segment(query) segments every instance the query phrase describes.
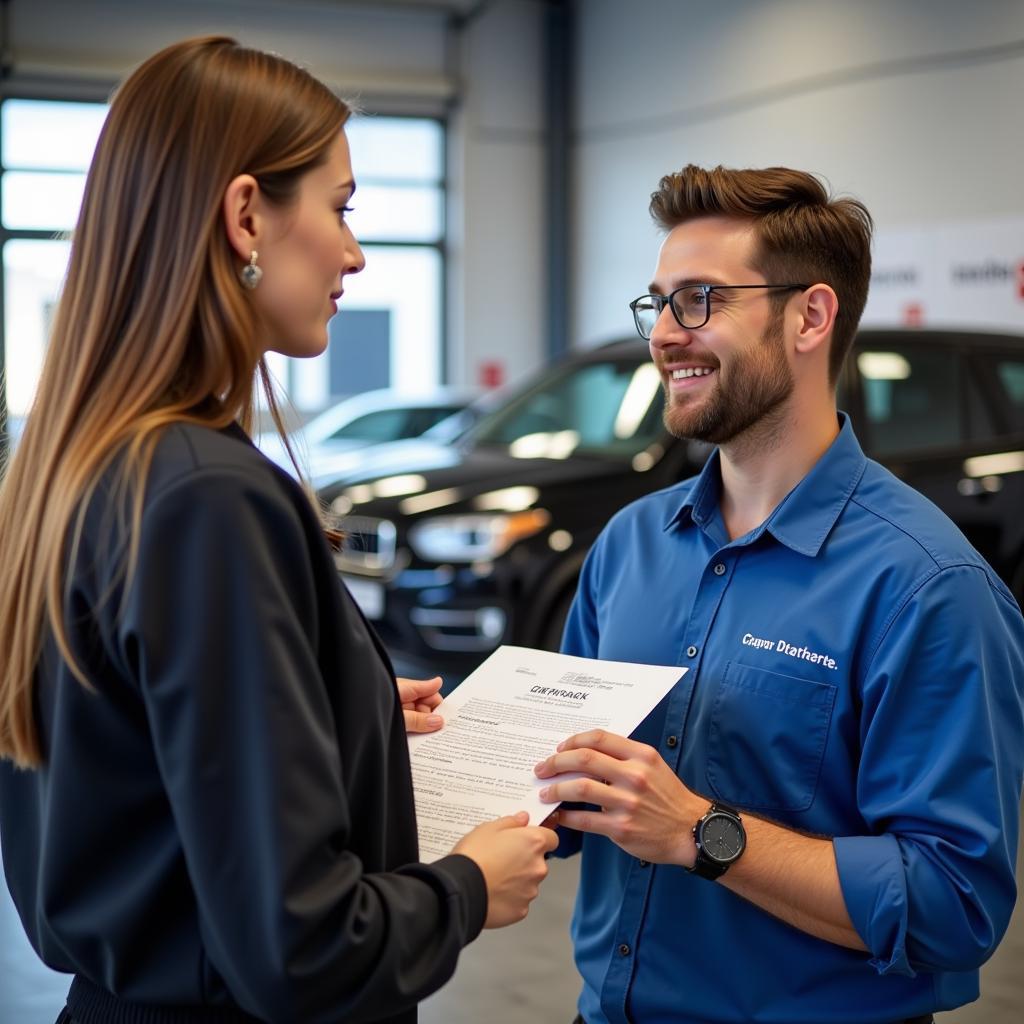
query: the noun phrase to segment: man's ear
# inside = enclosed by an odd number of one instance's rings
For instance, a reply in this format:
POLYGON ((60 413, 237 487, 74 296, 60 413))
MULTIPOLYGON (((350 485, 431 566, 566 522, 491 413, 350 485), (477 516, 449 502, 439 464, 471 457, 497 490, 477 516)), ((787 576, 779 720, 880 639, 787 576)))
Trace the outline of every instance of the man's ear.
POLYGON ((827 284, 819 283, 806 290, 803 295, 798 309, 799 319, 795 345, 797 353, 810 353, 821 346, 826 345, 831 337, 839 307, 838 298, 832 288, 827 284))
POLYGON ((222 214, 229 243, 240 259, 248 263, 252 252, 260 248, 259 242, 263 225, 262 198, 256 178, 249 174, 241 174, 232 179, 225 191, 222 202, 222 214))

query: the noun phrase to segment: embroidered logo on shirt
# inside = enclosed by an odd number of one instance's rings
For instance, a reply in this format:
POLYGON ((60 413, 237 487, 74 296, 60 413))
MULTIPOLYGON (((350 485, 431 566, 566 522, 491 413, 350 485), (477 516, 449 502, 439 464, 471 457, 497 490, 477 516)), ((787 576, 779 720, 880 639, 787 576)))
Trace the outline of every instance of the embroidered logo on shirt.
POLYGON ((831 670, 837 670, 837 663, 831 656, 810 650, 805 646, 797 646, 782 639, 773 640, 757 637, 748 632, 743 635, 742 640, 743 645, 768 651, 776 651, 791 657, 822 665, 831 670))

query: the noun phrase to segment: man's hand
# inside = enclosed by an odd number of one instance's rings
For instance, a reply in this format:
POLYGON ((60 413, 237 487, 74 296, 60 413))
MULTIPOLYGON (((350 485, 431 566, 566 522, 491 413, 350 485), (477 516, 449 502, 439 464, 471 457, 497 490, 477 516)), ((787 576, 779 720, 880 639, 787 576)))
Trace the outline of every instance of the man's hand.
MULTIPOLYGON (((646 861, 692 867, 697 855, 691 828, 708 809, 709 800, 692 792, 677 777, 654 748, 601 730, 575 735, 558 746, 558 752, 535 767, 536 774, 544 779, 570 772, 584 773, 582 778, 554 782, 541 791, 541 799, 549 803, 564 800, 598 804, 600 812, 559 809, 556 824, 609 837, 626 852, 646 861)), ((850 920, 841 888, 832 839, 806 835, 748 814, 743 815, 749 844, 742 858, 717 882, 771 914, 814 937, 864 952, 867 948, 850 920)))
POLYGON ((558 825, 607 836, 629 854, 653 863, 671 863, 691 868, 697 855, 691 828, 707 810, 709 801, 689 791, 653 747, 601 730, 577 734, 558 745, 558 752, 536 766, 535 775, 544 779, 568 773, 583 773, 584 777, 554 782, 539 793, 544 802, 572 801, 599 805, 602 811, 558 810, 558 825))
POLYGON ((416 680, 398 677, 397 682, 407 733, 424 733, 436 731, 443 725, 443 717, 432 713, 443 699, 439 693, 442 683, 441 676, 426 680, 416 680))

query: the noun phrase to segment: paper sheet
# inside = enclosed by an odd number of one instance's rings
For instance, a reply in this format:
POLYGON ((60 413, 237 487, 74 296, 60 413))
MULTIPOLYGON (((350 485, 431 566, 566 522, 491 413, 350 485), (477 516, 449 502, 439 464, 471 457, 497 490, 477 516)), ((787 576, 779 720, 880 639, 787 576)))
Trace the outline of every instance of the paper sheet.
POLYGON ((537 792, 551 780, 538 780, 533 773, 534 765, 554 752, 557 744, 573 734, 597 728, 628 736, 667 694, 688 669, 677 666, 655 666, 596 660, 502 645, 447 697, 438 709, 446 725, 437 733, 408 736, 417 814, 421 860, 429 862, 449 853, 457 841, 479 823, 522 810, 529 811, 531 824, 540 824, 555 807, 541 802, 537 792))

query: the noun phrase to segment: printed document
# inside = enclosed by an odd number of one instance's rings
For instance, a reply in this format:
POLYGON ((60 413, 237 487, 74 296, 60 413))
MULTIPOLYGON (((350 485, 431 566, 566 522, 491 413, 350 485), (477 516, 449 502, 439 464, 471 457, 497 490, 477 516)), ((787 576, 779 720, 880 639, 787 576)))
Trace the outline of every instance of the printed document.
POLYGON ((446 855, 464 835, 479 823, 522 810, 529 811, 531 824, 540 824, 556 807, 542 803, 537 793, 552 780, 537 780, 532 768, 554 752, 558 743, 576 733, 599 728, 623 735, 630 734, 669 692, 687 670, 678 666, 656 666, 597 660, 502 645, 441 703, 436 712, 445 717, 445 726, 436 733, 408 736, 422 861, 430 862, 446 855))

